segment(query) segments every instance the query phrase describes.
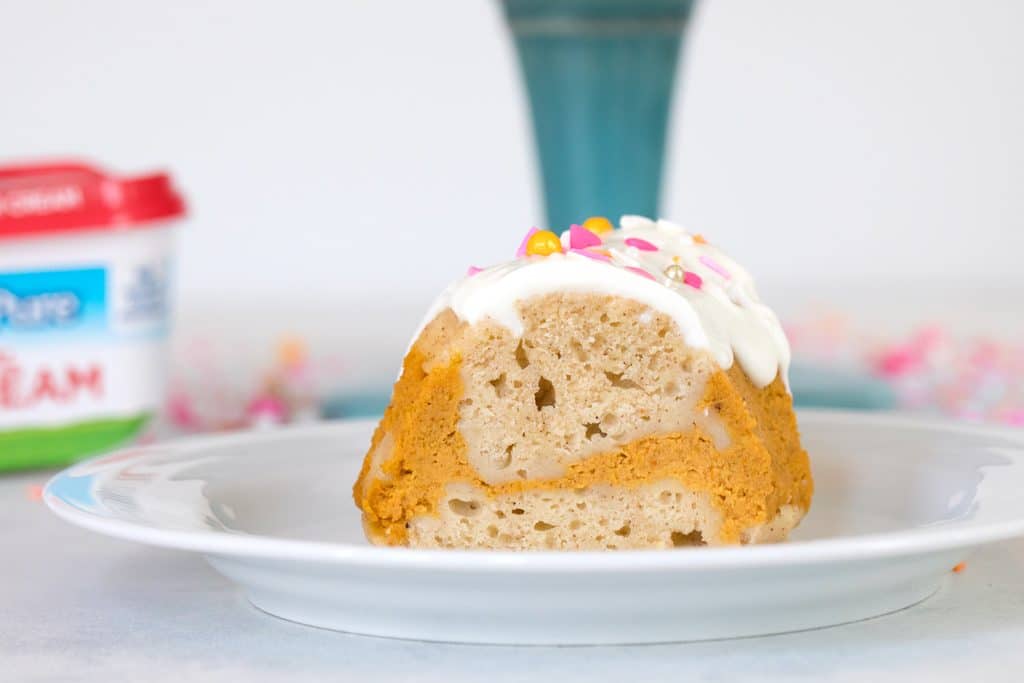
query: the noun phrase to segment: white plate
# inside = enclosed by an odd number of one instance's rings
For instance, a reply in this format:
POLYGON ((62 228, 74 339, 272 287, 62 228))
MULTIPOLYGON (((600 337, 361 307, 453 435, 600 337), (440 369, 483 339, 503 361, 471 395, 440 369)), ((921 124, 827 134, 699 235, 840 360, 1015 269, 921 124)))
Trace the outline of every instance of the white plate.
POLYGON ((289 430, 206 437, 129 450, 84 462, 56 476, 45 489, 45 502, 62 518, 95 531, 149 544, 203 553, 217 570, 241 585, 256 607, 289 620, 362 634, 443 641, 533 644, 633 643, 744 636, 811 628, 866 618, 909 606, 931 595, 974 546, 1024 534, 1024 433, 868 415, 805 412, 799 419, 818 487, 811 513, 787 544, 765 546, 595 553, 422 551, 371 547, 365 540, 349 493, 373 428, 371 422, 341 422, 289 430))

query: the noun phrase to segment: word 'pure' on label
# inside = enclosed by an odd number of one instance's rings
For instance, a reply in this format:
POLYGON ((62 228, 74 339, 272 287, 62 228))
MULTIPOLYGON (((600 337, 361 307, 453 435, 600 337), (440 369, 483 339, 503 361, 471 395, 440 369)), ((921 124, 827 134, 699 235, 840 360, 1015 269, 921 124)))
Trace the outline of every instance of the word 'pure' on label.
POLYGON ((20 297, 8 290, 0 288, 0 328, 7 326, 13 327, 32 328, 63 325, 74 320, 80 309, 79 298, 72 292, 50 292, 20 297))

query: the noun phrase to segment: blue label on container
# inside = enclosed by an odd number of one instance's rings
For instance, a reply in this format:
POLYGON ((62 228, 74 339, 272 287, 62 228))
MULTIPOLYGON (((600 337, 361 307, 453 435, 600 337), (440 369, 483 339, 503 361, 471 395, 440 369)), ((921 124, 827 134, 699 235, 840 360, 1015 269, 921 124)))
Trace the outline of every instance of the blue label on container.
POLYGON ((79 335, 100 334, 107 330, 107 270, 102 267, 37 272, 0 273, 0 342, 15 336, 29 335, 36 336, 59 331, 72 331, 79 335))

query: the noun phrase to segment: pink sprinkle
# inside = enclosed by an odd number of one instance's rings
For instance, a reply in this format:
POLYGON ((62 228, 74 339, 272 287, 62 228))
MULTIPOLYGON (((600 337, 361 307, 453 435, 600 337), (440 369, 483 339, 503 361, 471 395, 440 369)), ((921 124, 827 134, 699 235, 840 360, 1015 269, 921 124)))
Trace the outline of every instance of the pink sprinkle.
POLYGON ((626 269, 637 274, 647 278, 651 280, 656 280, 651 274, 644 270, 640 268, 629 266, 625 266, 626 269))
POLYGON ((254 418, 266 417, 278 421, 284 421, 287 415, 287 408, 283 401, 279 398, 271 395, 261 395, 253 399, 246 408, 247 417, 254 418))
POLYGON ((198 416, 189 397, 183 393, 172 393, 167 402, 166 413, 171 424, 182 429, 197 429, 201 428, 201 421, 198 416))
POLYGON ((599 236, 587 229, 575 224, 570 226, 570 249, 583 249, 589 247, 598 246, 602 244, 602 240, 599 236))
POLYGON ((1014 410, 1005 415, 1004 419, 1006 423, 1016 426, 1024 426, 1024 409, 1017 410, 1014 410))
POLYGON ((658 251, 658 247, 647 241, 639 238, 626 238, 625 244, 643 251, 658 251))
POLYGON ((712 258, 706 255, 702 255, 698 258, 700 262, 719 275, 726 279, 731 279, 731 274, 722 266, 712 258))
POLYGON ((697 289, 701 289, 702 287, 703 281, 701 277, 692 271, 686 271, 684 275, 683 282, 688 285, 697 289))
POLYGON ((876 369, 883 377, 897 377, 907 375, 916 369, 921 364, 921 358, 916 349, 905 346, 895 346, 882 354, 875 364, 876 369))
POLYGON ((579 254, 592 259, 610 263, 611 258, 608 255, 584 249, 570 249, 571 253, 579 254))
POLYGON ((484 269, 474 266, 470 266, 466 272, 466 276, 469 277, 473 276, 482 271, 484 269))
POLYGON ((539 231, 537 227, 532 227, 527 233, 523 239, 516 252, 516 257, 524 257, 526 254, 527 245, 529 240, 533 235, 539 231))

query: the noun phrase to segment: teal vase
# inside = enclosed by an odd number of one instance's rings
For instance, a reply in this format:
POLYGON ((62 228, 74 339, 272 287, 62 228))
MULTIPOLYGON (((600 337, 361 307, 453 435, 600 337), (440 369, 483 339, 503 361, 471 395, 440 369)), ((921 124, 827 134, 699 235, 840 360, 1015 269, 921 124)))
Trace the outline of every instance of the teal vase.
POLYGON ((591 215, 603 215, 615 220, 622 214, 658 215, 667 126, 680 48, 694 0, 503 0, 505 12, 513 34, 529 98, 541 174, 548 226, 560 230, 591 215))

